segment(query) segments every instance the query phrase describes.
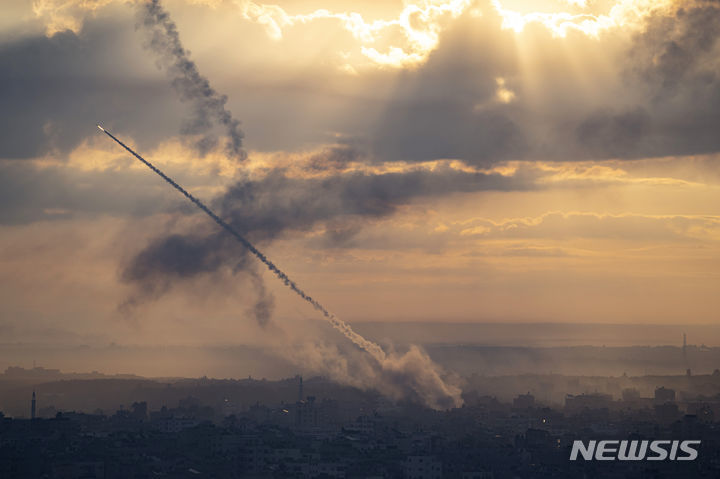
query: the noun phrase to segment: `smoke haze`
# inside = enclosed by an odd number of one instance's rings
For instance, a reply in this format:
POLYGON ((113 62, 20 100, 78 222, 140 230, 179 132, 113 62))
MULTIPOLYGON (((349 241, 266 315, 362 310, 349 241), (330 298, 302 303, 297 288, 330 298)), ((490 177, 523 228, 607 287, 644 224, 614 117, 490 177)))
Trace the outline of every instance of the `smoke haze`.
MULTIPOLYGON (((288 366, 285 374, 319 374, 431 403, 450 393, 432 378, 467 389, 432 364, 461 375, 533 371, 596 371, 585 360, 535 351, 433 350, 433 341, 527 346, 674 344, 686 333, 697 346, 718 344, 717 336, 691 331, 688 324, 716 325, 720 299, 719 135, 720 115, 720 7, 711 0, 524 2, 513 0, 373 2, 244 2, 240 1, 6 0, 0 20, 0 242, 0 330, 5 341, 69 341, 78 346, 141 345, 151 348, 244 344, 259 347, 288 366), (302 320, 317 316, 256 260, 243 245, 212 224, 123 151, 95 134, 88 122, 99 120, 187 189, 350 324, 353 331, 383 348, 385 367, 324 321, 309 329, 302 320), (638 325, 632 331, 598 327, 588 334, 574 328, 592 323, 638 325), (466 323, 528 323, 515 329, 474 329, 466 323), (388 328, 388 335, 371 333, 367 320, 388 328), (423 379, 411 368, 423 364, 423 379)), ((191 359, 167 353, 162 360, 115 362, 125 373, 167 369, 179 374, 264 375, 266 370, 244 356, 216 368, 199 353, 191 359)), ((627 374, 645 372, 640 360, 627 374)), ((619 376, 625 363, 604 371, 619 376)))
MULTIPOLYGON (((358 334, 347 324, 328 311, 320 302, 310 296, 302 289, 284 272, 279 268, 251 243, 224 221, 205 205, 157 168, 110 133, 101 128, 103 132, 124 148, 181 193, 215 221, 218 225, 231 235, 258 259, 290 289, 321 313, 330 324, 354 344, 369 354, 377 362, 373 377, 381 379, 379 383, 373 385, 394 397, 408 397, 415 400, 421 400, 430 407, 439 408, 458 407, 462 402, 460 395, 461 391, 457 386, 446 384, 442 377, 438 366, 434 364, 430 358, 418 348, 413 345, 406 354, 386 354, 380 346, 358 334)), ((348 375, 339 379, 343 380, 353 376, 348 375)))

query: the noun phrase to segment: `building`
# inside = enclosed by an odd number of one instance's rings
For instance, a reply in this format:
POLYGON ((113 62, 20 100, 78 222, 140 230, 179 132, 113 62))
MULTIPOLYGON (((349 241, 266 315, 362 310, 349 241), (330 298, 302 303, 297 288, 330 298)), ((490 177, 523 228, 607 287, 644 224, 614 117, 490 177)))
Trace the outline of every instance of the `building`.
POLYGON ((442 476, 442 463, 432 456, 408 456, 404 463, 404 477, 407 479, 440 479, 442 476))
POLYGON ((174 417, 169 417, 160 419, 157 424, 158 428, 161 432, 168 433, 176 433, 181 431, 187 429, 197 426, 199 422, 196 418, 174 417))
POLYGON ((663 387, 659 387, 655 391, 654 399, 656 404, 662 404, 670 402, 670 403, 675 401, 675 390, 663 387))
POLYGON ((528 393, 526 394, 522 394, 513 399, 513 408, 518 409, 527 409, 535 407, 535 398, 532 394, 528 393))
POLYGON ((566 395, 565 406, 565 411, 572 414, 582 412, 586 410, 596 410, 607 409, 612 406, 612 396, 600 393, 592 393, 594 394, 566 395))

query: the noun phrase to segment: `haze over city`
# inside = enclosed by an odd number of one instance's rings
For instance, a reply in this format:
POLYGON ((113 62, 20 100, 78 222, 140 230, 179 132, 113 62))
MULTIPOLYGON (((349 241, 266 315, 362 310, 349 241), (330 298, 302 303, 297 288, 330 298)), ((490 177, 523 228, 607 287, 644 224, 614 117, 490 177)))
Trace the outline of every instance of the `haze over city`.
MULTIPOLYGON (((5 367, 44 358, 45 350, 180 347, 194 352, 192 374, 216 373, 201 351, 219 347, 253 347, 299 369, 358 385, 373 385, 361 352, 279 282, 245 248, 94 127, 99 122, 202 200, 329 310, 377 342, 392 359, 391 371, 404 371, 430 359, 420 346, 437 342, 506 346, 679 344, 687 330, 694 346, 720 344, 716 330, 720 218, 717 214, 719 126, 717 6, 708 1, 565 1, 279 2, 172 0, 166 2, 9 0, 0 28, 0 183, 0 328, 4 344, 21 343, 26 353, 3 352, 5 367), (446 333, 445 339, 409 338, 425 326, 446 333), (413 324, 402 333, 387 333, 398 323, 413 324)), ((104 371, 179 376, 178 368, 129 370, 99 353, 104 371)))
POLYGON ((715 0, 178 0, 3 0, 0 18, 0 477, 128 479, 149 477, 489 479, 580 477, 718 477, 720 473, 720 188, 720 4, 715 0))

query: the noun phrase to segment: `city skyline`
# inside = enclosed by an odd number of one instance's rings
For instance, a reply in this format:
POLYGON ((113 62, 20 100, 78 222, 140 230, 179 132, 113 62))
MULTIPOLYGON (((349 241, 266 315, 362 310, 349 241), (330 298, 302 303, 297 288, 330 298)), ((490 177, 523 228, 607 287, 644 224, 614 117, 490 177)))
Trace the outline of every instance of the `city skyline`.
POLYGON ((97 478, 193 477, 475 479, 586 477, 716 477, 720 468, 720 200, 720 2, 711 0, 3 0, 0 43, 0 477, 97 478))

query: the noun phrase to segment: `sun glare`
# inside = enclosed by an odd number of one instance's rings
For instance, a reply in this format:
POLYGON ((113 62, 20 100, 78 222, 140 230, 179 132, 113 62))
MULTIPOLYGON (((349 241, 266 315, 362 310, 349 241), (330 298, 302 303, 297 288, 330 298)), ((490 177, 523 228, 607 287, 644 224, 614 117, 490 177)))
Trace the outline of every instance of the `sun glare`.
POLYGON ((558 1, 557 6, 562 8, 551 11, 537 11, 532 9, 538 3, 532 3, 529 9, 522 8, 505 0, 492 0, 493 6, 502 19, 502 28, 520 33, 530 24, 542 25, 550 31, 553 36, 564 38, 571 31, 579 32, 591 37, 598 37, 602 32, 612 28, 623 27, 638 27, 647 15, 662 10, 668 10, 675 4, 675 0, 621 0, 610 6, 603 11, 583 0, 566 0, 562 2, 558 1), (563 8, 572 10, 564 12, 563 8))

